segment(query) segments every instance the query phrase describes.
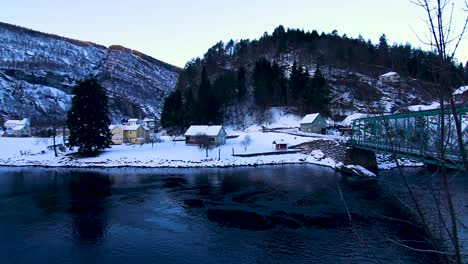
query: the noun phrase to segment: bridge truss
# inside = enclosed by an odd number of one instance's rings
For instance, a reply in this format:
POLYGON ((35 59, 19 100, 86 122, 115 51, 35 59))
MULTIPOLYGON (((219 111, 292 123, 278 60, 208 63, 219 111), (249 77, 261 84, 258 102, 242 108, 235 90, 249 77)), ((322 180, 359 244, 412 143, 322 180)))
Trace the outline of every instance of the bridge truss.
MULTIPOLYGON (((450 108, 443 111, 440 109, 431 110, 378 116, 359 119, 354 120, 352 127, 350 144, 353 147, 370 150, 379 153, 394 153, 397 157, 407 158, 431 164, 440 165, 442 161, 448 168, 463 169, 463 162, 456 130, 455 119, 450 108), (442 139, 446 150, 445 161, 442 160, 440 154, 440 143, 442 139), (442 125, 445 128, 443 137, 442 135, 442 125)), ((468 134, 468 107, 458 107, 456 112, 461 128, 463 140, 463 147, 467 152, 468 134)))

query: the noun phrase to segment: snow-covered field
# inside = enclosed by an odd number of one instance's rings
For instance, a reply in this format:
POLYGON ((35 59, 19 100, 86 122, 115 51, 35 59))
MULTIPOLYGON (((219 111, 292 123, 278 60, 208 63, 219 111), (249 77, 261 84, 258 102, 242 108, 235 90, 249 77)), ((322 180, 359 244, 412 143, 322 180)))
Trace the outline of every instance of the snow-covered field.
MULTIPOLYGON (((236 138, 228 139, 226 144, 210 150, 206 158, 205 151, 195 146, 188 146, 182 141, 174 141, 168 136, 161 138, 165 141, 161 143, 138 145, 116 145, 104 151, 97 157, 85 158, 77 158, 73 156, 74 151, 60 152, 57 158, 50 147, 53 139, 47 138, 0 138, 0 166, 33 166, 56 167, 188 167, 221 167, 266 165, 296 163, 308 163, 326 166, 334 168, 342 161, 333 159, 325 155, 328 149, 312 149, 305 153, 293 153, 277 155, 262 155, 251 157, 239 157, 232 154, 245 154, 266 153, 275 152, 273 141, 287 143, 289 147, 311 141, 319 141, 341 143, 346 142, 347 138, 336 135, 322 135, 302 132, 297 129, 301 117, 293 114, 289 114, 278 108, 271 108, 271 120, 265 126, 270 129, 279 129, 275 131, 266 133, 261 132, 263 126, 253 125, 243 131, 237 131, 229 126, 225 129, 229 135, 240 135, 236 138), (241 143, 247 135, 251 137, 251 144, 245 149, 241 143)), ((379 169, 390 169, 397 166, 387 155, 377 155, 379 169)), ((399 160, 403 166, 422 166, 422 164, 406 160, 399 160)), ((367 116, 364 114, 356 114, 348 118, 349 124, 353 119, 367 116)), ((327 144, 312 144, 323 148, 327 148, 327 144)), ((61 138, 57 138, 57 144, 62 144, 61 138)), ((178 138, 183 140, 183 136, 178 138)))
POLYGON ((137 167, 223 167, 296 163, 310 163, 333 167, 335 166, 335 161, 320 154, 318 150, 309 155, 299 153, 249 157, 236 157, 231 154, 247 154, 267 152, 274 152, 272 141, 286 141, 290 146, 314 140, 323 140, 318 138, 303 137, 279 133, 272 133, 252 132, 248 133, 252 140, 251 145, 245 150, 241 142, 247 134, 241 131, 236 139, 228 139, 225 145, 210 150, 207 158, 204 151, 196 146, 188 146, 183 142, 179 141, 173 142, 166 136, 164 142, 155 144, 152 148, 151 144, 137 145, 118 145, 106 150, 96 157, 86 158, 73 158, 67 154, 72 154, 72 152, 64 153, 59 152, 59 156, 55 158, 53 150, 47 149, 47 146, 51 144, 51 139, 29 138, 0 138, 0 165, 9 166, 49 166, 54 167, 58 166, 83 167, 122 167, 126 166, 137 167))

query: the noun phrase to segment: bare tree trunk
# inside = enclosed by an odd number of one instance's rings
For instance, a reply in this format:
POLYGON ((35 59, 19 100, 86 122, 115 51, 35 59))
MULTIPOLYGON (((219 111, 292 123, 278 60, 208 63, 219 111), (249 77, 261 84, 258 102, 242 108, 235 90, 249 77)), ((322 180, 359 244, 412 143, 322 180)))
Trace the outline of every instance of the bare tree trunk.
POLYGON ((53 146, 55 157, 59 157, 58 156, 56 148, 56 122, 54 119, 53 124, 53 130, 52 134, 53 140, 53 146))

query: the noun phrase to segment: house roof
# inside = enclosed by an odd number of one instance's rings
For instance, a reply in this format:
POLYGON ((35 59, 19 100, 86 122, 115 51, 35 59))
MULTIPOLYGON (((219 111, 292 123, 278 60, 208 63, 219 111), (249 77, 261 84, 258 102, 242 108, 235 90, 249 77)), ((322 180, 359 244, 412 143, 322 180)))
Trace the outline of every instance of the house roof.
POLYGON ((133 125, 110 125, 109 128, 111 130, 117 127, 125 131, 130 131, 130 130, 132 131, 137 130, 140 126, 144 128, 142 129, 148 130, 147 128, 141 125, 137 124, 133 125))
POLYGON ((130 125, 124 126, 121 128, 125 131, 131 131, 129 130, 133 131, 138 129, 141 125, 136 124, 134 125, 130 125))
POLYGON ((187 136, 205 135, 210 136, 217 136, 223 128, 223 126, 219 125, 212 126, 200 125, 191 125, 184 135, 187 136))
POLYGON ((138 122, 138 119, 134 118, 130 119, 128 119, 128 122, 138 122))
POLYGON ((19 125, 21 126, 16 126, 11 129, 14 131, 19 131, 25 128, 25 125, 19 125))
POLYGON ((27 124, 29 120, 26 118, 25 118, 21 120, 7 120, 5 123, 5 125, 25 125, 27 124))
POLYGON ((380 77, 389 77, 399 75, 397 72, 394 72, 393 71, 380 75, 380 77))
POLYGON ((468 91, 468 86, 462 86, 458 88, 458 90, 457 88, 453 94, 454 95, 459 95, 463 94, 468 91))
POLYGON ((154 122, 155 120, 150 118, 146 118, 142 120, 145 122, 154 122))
POLYGON ((272 144, 278 145, 279 144, 286 144, 286 145, 288 144, 284 139, 280 138, 281 139, 277 139, 272 142, 272 144))
POLYGON ((313 123, 315 120, 320 114, 318 113, 312 113, 314 114, 309 114, 305 116, 304 117, 300 122, 300 124, 306 124, 313 123))

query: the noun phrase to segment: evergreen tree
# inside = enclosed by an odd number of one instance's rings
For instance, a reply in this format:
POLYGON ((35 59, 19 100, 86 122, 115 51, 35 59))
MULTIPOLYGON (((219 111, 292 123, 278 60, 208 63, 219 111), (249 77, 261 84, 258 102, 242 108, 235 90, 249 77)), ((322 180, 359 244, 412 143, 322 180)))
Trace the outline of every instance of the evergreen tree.
POLYGON ((245 68, 241 66, 242 67, 239 67, 237 74, 237 87, 236 92, 237 100, 239 101, 245 96, 247 92, 246 83, 246 73, 245 68))
POLYGON ((209 80, 206 69, 203 68, 201 76, 200 86, 199 84, 196 112, 196 121, 201 124, 216 123, 220 121, 220 104, 213 93, 210 80, 209 80))
POLYGON ((179 90, 175 90, 175 91, 168 95, 165 100, 163 106, 161 117, 161 123, 162 127, 171 131, 178 132, 183 126, 183 106, 181 93, 179 90))
POLYGON ((195 100, 193 96, 193 93, 191 87, 184 92, 183 113, 183 120, 184 128, 188 127, 193 124, 196 118, 195 115, 195 100))
POLYGON ((231 102, 236 96, 237 84, 237 80, 236 73, 232 71, 227 71, 220 75, 215 81, 212 86, 213 86, 212 91, 216 97, 217 102, 224 106, 231 102))
POLYGON ((291 99, 296 100, 298 99, 300 95, 299 94, 298 79, 299 81, 299 72, 296 60, 295 59, 291 70, 290 77, 288 81, 288 85, 290 96, 291 99))
POLYGON ((385 66, 389 65, 389 46, 387 42, 387 39, 385 34, 383 34, 379 39, 379 43, 377 51, 378 61, 381 65, 385 66))
POLYGON ((69 145, 72 147, 78 147, 79 153, 89 156, 94 154, 98 151, 110 147, 111 141, 111 133, 109 129, 110 121, 109 115, 108 100, 105 90, 95 79, 88 79, 77 84, 72 91, 73 96, 71 108, 68 112, 67 119, 67 126, 70 130, 69 145))
POLYGON ((315 100, 314 104, 316 107, 316 112, 327 113, 328 111, 328 105, 330 100, 328 87, 326 83, 326 80, 322 74, 319 65, 317 65, 316 68, 314 76, 312 79, 314 90, 314 94, 315 100))
POLYGON ((254 90, 254 97, 256 105, 264 108, 268 106, 271 98, 271 94, 269 91, 271 83, 271 67, 270 63, 267 59, 263 58, 255 63, 253 74, 254 90))

